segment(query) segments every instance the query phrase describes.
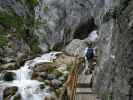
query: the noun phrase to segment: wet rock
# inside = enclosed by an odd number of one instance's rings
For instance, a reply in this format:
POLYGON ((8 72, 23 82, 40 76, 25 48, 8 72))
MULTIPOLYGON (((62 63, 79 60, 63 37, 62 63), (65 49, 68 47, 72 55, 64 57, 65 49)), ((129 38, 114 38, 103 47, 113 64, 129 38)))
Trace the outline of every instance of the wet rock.
POLYGON ((41 77, 37 77, 36 80, 41 81, 45 80, 41 77))
POLYGON ((51 85, 55 88, 59 88, 62 84, 62 82, 60 80, 54 79, 51 81, 51 85))
POLYGON ((56 75, 54 74, 48 74, 47 78, 48 80, 52 80, 56 78, 56 75))
POLYGON ((44 79, 46 79, 48 75, 48 73, 46 72, 40 72, 39 75, 41 77, 44 79))
POLYGON ((33 68, 32 79, 36 79, 38 77, 42 77, 40 78, 46 79, 48 75, 47 74, 52 72, 54 70, 55 66, 54 64, 50 63, 46 63, 44 64, 39 64, 37 65, 33 68))
POLYGON ((36 72, 43 72, 52 71, 55 67, 55 65, 51 63, 45 63, 43 64, 39 64, 34 67, 33 71, 36 72))
POLYGON ((44 80, 44 82, 46 85, 50 85, 51 81, 49 80, 44 80))
POLYGON ((2 71, 1 79, 3 79, 5 81, 13 81, 15 79, 16 75, 14 72, 12 72, 4 71, 3 73, 2 71))
POLYGON ((63 82, 65 81, 65 77, 61 76, 63 77, 59 77, 58 79, 63 82))
POLYGON ((54 97, 50 96, 45 96, 43 100, 56 100, 54 97))
POLYGON ((33 72, 32 77, 33 81, 34 80, 38 79, 36 78, 39 77, 38 73, 37 72, 33 72))
POLYGON ((45 88, 45 84, 40 84, 40 89, 44 89, 45 88))
POLYGON ((32 79, 35 80, 40 80, 41 81, 47 78, 47 72, 34 72, 32 75, 32 79))
POLYGON ((17 65, 18 66, 23 66, 25 61, 28 57, 27 58, 27 54, 20 52, 22 53, 18 52, 17 55, 16 59, 17 65))
POLYGON ((16 61, 15 60, 15 58, 11 57, 6 57, 2 58, 3 63, 8 63, 16 61))
POLYGON ((4 95, 3 93, 4 98, 8 98, 6 97, 11 96, 15 95, 15 94, 18 90, 19 89, 15 86, 11 87, 8 87, 4 89, 4 95))
POLYGON ((5 70, 13 70, 17 69, 16 63, 14 62, 10 62, 12 63, 8 63, 0 65, 0 71, 5 70))
POLYGON ((52 72, 57 78, 61 76, 62 76, 62 72, 58 71, 60 70, 55 70, 52 72))
POLYGON ((22 100, 21 95, 22 94, 16 94, 13 99, 14 100, 22 100))

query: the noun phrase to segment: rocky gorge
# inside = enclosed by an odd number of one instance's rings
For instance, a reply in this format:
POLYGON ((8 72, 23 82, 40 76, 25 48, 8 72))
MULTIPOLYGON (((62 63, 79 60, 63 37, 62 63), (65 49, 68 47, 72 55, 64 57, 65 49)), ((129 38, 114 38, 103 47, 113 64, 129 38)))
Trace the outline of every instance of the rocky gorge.
MULTIPOLYGON (((3 71, 13 70, 17 70, 23 66, 25 62, 36 57, 48 52, 55 51, 61 51, 65 52, 69 56, 83 57, 84 49, 91 44, 88 38, 89 33, 94 30, 98 30, 98 40, 94 43, 97 48, 97 64, 94 70, 94 78, 93 87, 97 94, 101 100, 133 100, 133 86, 132 59, 133 55, 132 50, 133 32, 132 34, 133 14, 133 0, 0 0, 0 73, 7 73, 3 71)), ((40 76, 42 77, 41 73, 37 74, 32 77, 38 80, 42 80, 40 76)), ((13 80, 15 76, 8 78, 12 73, 8 73, 4 79, 9 80, 13 80)), ((10 95, 10 87, 8 93, 6 91, 5 95, 10 95)), ((13 87, 13 91, 18 91, 17 90, 17 87, 13 87)), ((20 100, 20 94, 17 95, 18 100, 20 100)), ((38 70, 40 72, 36 67, 34 70, 38 70)), ((26 100, 31 100, 29 99, 23 99, 26 100)), ((36 85, 39 84, 35 82, 36 85)), ((7 98, 6 100, 11 100, 7 98)), ((38 100, 37 98, 33 100, 38 100)), ((14 95, 14 92, 11 93, 14 95)))

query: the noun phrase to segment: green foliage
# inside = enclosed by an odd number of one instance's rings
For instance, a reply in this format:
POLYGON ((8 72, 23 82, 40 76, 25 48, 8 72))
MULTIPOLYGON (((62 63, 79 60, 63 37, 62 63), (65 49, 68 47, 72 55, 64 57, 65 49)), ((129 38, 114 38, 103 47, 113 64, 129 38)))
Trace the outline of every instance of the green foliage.
POLYGON ((0 23, 5 26, 5 27, 10 28, 12 27, 16 29, 16 31, 20 32, 21 31, 23 30, 22 27, 23 29, 22 25, 24 24, 23 19, 23 18, 12 13, 4 12, 1 11, 0 14, 1 12, 0 17, 0 23))
POLYGON ((33 34, 33 30, 36 23, 35 24, 34 17, 35 12, 34 9, 37 4, 38 4, 38 0, 25 0, 25 3, 28 8, 28 9, 30 12, 31 13, 24 16, 18 16, 13 9, 6 9, 0 10, 0 24, 3 28, 2 30, 0 26, 0 46, 7 45, 8 40, 9 39, 5 37, 8 35, 1 35, 2 32, 10 34, 14 33, 13 34, 19 38, 23 38, 24 40, 30 47, 33 52, 33 53, 37 53, 41 51, 40 50, 38 46, 39 42, 38 44, 38 39, 33 34), (14 31, 11 31, 12 30, 14 31))
POLYGON ((28 44, 29 44, 33 54, 40 53, 41 50, 40 49, 38 46, 39 43, 38 42, 36 38, 32 38, 29 42, 28 44))
MULTIPOLYGON (((0 17, 0 22, 4 27, 5 25, 6 31, 12 29, 10 28, 14 28, 16 30, 14 34, 19 38, 23 38, 30 46, 32 51, 34 52, 32 53, 36 53, 40 52, 40 50, 38 46, 39 42, 38 44, 37 38, 32 35, 31 36, 31 32, 30 34, 31 30, 30 28, 34 26, 34 22, 31 21, 33 20, 29 20, 25 18, 18 16, 12 13, 1 12, 0 17), (28 29, 28 33, 27 31, 28 29)), ((0 46, 8 44, 7 43, 7 39, 6 37, 2 35, 2 37, 0 34, 0 46)))
POLYGON ((61 93, 61 90, 60 89, 56 89, 54 92, 57 97, 59 97, 61 93))
POLYGON ((54 75, 58 77, 62 76, 63 73, 57 70, 55 70, 51 73, 56 74, 54 75))
POLYGON ((38 4, 38 0, 26 0, 26 4, 27 4, 30 10, 33 10, 36 5, 38 4))
POLYGON ((49 9, 48 5, 46 3, 44 6, 44 12, 47 12, 49 9))
POLYGON ((67 71, 72 71, 70 70, 74 69, 74 65, 72 64, 68 64, 67 67, 67 71))
POLYGON ((4 11, 0 11, 1 15, 0 13, 0 23, 3 27, 4 25, 5 30, 7 31, 11 29, 14 29, 16 34, 16 36, 20 37, 21 38, 25 38, 25 35, 28 33, 25 33, 26 28, 27 29, 32 29, 30 28, 34 26, 34 20, 31 18, 28 19, 28 18, 21 16, 16 15, 13 11, 9 10, 11 11, 6 12, 4 11))
POLYGON ((34 26, 35 28, 39 28, 40 26, 47 27, 48 25, 48 24, 47 20, 43 20, 43 21, 39 19, 36 19, 34 22, 34 26))
POLYGON ((8 40, 6 36, 2 35, 0 35, 0 46, 8 45, 7 44, 8 40))

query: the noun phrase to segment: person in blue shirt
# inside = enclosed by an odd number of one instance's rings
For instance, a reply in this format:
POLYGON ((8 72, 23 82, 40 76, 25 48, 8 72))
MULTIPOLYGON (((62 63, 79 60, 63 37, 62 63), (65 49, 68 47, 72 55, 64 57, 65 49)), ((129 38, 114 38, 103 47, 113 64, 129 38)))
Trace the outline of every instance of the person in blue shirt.
POLYGON ((91 68, 91 63, 93 62, 95 55, 96 57, 96 53, 95 50, 97 49, 93 48, 90 48, 89 47, 85 48, 85 50, 84 55, 85 53, 84 57, 85 55, 85 69, 83 73, 87 74, 87 72, 89 68, 90 66, 91 68))

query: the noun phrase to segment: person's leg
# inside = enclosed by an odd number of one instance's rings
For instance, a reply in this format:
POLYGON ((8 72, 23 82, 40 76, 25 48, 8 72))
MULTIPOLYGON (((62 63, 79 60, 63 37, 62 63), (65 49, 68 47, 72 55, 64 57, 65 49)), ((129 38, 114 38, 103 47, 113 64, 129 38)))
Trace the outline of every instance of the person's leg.
POLYGON ((85 55, 85 67, 83 71, 83 73, 84 75, 87 69, 88 69, 88 64, 89 66, 87 58, 86 57, 85 55))
POLYGON ((88 61, 86 57, 85 58, 85 68, 83 72, 83 74, 87 74, 85 75, 90 74, 91 74, 91 60, 88 61))

